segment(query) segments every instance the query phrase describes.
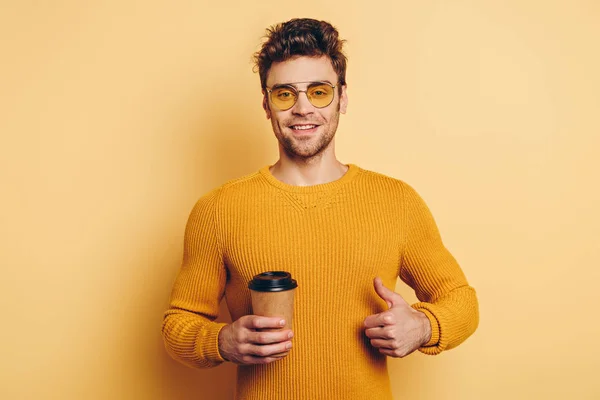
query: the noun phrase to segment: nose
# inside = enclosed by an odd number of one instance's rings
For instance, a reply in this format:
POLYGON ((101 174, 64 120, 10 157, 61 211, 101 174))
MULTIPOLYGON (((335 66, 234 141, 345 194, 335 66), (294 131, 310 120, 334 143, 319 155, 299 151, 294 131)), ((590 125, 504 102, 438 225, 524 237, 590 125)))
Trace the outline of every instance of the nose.
POLYGON ((298 115, 306 115, 314 112, 314 106, 310 102, 307 96, 306 91, 298 91, 298 98, 295 105, 292 108, 292 113, 298 115))

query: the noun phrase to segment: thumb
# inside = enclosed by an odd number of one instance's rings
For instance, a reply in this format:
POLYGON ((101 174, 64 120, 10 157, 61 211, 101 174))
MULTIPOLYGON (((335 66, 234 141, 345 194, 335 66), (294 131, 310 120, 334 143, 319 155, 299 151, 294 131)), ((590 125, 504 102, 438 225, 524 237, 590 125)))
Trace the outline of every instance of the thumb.
POLYGON ((390 308, 394 306, 404 302, 401 296, 393 291, 385 287, 380 277, 376 277, 374 280, 374 286, 375 290, 380 297, 387 303, 390 308))

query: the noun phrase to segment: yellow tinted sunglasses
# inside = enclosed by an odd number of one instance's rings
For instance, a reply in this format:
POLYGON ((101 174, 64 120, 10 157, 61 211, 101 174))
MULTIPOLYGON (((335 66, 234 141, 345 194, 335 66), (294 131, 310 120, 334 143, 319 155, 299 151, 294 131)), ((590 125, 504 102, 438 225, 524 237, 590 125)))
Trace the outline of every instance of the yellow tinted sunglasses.
POLYGON ((306 90, 300 90, 292 84, 287 84, 275 85, 273 88, 265 88, 269 94, 269 99, 279 110, 284 111, 293 107, 296 103, 301 92, 305 93, 310 103, 317 108, 323 108, 329 106, 332 102, 335 96, 335 86, 328 82, 296 82, 299 83, 309 83, 306 90))

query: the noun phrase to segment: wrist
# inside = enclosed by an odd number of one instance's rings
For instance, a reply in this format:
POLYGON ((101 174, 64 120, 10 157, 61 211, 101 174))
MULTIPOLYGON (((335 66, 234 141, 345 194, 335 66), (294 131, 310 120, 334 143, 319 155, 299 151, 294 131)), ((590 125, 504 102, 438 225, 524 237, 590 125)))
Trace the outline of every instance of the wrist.
POLYGON ((224 345, 226 341, 225 336, 229 327, 229 325, 225 325, 219 332, 218 337, 218 348, 220 356, 226 361, 230 361, 226 351, 224 349, 224 345))
POLYGON ((422 333, 421 346, 422 346, 427 343, 431 340, 432 332, 432 328, 429 319, 425 313, 419 311, 421 323, 422 325, 422 333))

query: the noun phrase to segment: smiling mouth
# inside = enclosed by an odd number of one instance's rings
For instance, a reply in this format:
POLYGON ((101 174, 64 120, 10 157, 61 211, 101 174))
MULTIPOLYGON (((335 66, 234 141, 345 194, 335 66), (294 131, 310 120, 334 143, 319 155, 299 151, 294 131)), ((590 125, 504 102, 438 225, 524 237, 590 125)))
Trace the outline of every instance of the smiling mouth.
POLYGON ((320 125, 308 124, 304 124, 300 125, 294 125, 290 126, 290 128, 296 131, 302 131, 311 130, 316 128, 320 125))

